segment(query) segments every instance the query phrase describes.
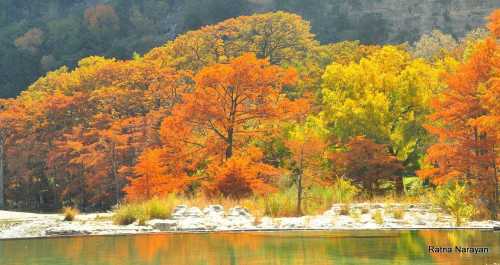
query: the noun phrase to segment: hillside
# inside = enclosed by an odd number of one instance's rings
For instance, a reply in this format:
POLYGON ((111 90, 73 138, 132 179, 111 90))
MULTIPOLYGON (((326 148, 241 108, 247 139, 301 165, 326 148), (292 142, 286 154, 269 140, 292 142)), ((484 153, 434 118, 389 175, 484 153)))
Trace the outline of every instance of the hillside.
POLYGON ((18 0, 5 0, 0 3, 0 91, 0 97, 13 97, 42 75, 63 65, 73 67, 78 60, 89 55, 102 55, 107 57, 130 58, 134 52, 143 53, 188 30, 215 23, 230 17, 272 10, 282 10, 297 13, 311 22, 313 32, 322 43, 351 39, 359 40, 364 43, 398 43, 406 41, 413 42, 422 34, 436 28, 458 37, 484 23, 484 17, 496 7, 500 7, 500 1, 490 0, 409 0, 405 1, 391 0, 250 0, 74 0, 54 0, 40 1, 18 0))

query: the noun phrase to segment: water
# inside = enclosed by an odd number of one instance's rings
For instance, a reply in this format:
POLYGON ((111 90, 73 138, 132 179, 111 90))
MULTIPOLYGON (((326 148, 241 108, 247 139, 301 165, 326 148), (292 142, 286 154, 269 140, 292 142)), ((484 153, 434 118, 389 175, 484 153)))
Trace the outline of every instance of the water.
POLYGON ((351 264, 355 265, 370 264, 382 265, 387 264, 474 264, 500 265, 500 232, 470 230, 423 230, 419 231, 351 231, 329 232, 271 232, 162 234, 111 236, 72 237, 35 239, 0 240, 0 265, 51 265, 74 264, 105 265, 111 264, 126 265, 160 264, 165 265, 209 265, 242 264, 246 265, 269 264, 351 264), (489 247, 489 254, 428 253, 428 245, 438 246, 489 247))

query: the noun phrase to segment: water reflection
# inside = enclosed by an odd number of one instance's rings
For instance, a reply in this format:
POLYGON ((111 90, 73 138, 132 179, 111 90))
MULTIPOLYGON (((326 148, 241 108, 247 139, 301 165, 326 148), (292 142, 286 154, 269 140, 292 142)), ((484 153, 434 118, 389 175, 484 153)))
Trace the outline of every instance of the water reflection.
POLYGON ((500 234, 489 231, 447 231, 428 230, 424 231, 354 231, 330 232, 258 233, 166 234, 127 236, 104 236, 0 241, 0 265, 21 264, 46 265, 73 264, 90 264, 94 265, 123 264, 163 264, 215 265, 238 264, 399 264, 490 264, 500 261, 500 234), (428 253, 428 245, 441 246, 490 247, 490 254, 456 254, 428 253))

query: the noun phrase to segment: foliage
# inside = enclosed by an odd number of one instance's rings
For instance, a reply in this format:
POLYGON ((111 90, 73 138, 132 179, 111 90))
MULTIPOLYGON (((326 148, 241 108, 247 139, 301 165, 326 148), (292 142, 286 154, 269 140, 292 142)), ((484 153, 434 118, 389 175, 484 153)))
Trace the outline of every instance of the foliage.
POLYGON ((407 177, 403 180, 405 180, 405 195, 409 196, 410 197, 417 197, 423 195, 425 192, 425 188, 422 180, 416 177, 407 177))
POLYGON ((467 189, 466 185, 457 183, 454 183, 442 186, 441 186, 436 189, 434 201, 435 205, 443 208, 450 214, 455 218, 455 225, 459 226, 461 225, 475 214, 475 210, 472 204, 468 202, 470 195, 470 190, 467 189))
POLYGON ((434 30, 429 34, 425 34, 421 36, 420 40, 415 43, 411 53, 418 58, 423 58, 429 61, 434 61, 442 59, 449 55, 453 55, 458 48, 458 42, 450 35, 442 32, 438 30, 434 30))
POLYGON ((350 180, 343 177, 340 177, 336 179, 331 188, 333 191, 333 202, 338 203, 343 203, 348 204, 352 202, 354 198, 359 192, 359 188, 353 184, 350 180))
MULTIPOLYGON (((427 125, 427 130, 438 138, 437 142, 428 149, 425 161, 428 165, 418 172, 420 177, 431 179, 434 183, 441 184, 451 181, 463 180, 471 184, 476 191, 482 191, 478 194, 480 200, 484 201, 491 212, 492 218, 496 218, 497 214, 498 194, 498 178, 497 167, 499 159, 498 144, 500 137, 498 97, 500 95, 498 83, 498 65, 500 61, 499 47, 496 40, 499 36, 492 30, 491 36, 478 44, 468 60, 458 67, 457 71, 447 75, 448 88, 432 102, 436 112, 430 116, 432 122, 427 125)), ((494 26, 500 18, 494 13, 491 18, 490 27, 494 30, 494 26)))
POLYGON ((444 85, 440 80, 440 75, 444 71, 441 64, 434 66, 420 59, 412 59, 409 53, 405 51, 400 47, 388 45, 376 50, 358 62, 351 62, 346 65, 335 62, 328 66, 323 76, 321 95, 322 103, 322 111, 320 115, 330 130, 332 137, 342 141, 347 141, 354 137, 363 135, 379 144, 386 144, 391 151, 398 159, 408 165, 405 171, 410 174, 419 167, 419 160, 422 155, 422 151, 431 140, 423 126, 432 110, 430 106, 430 99, 440 91, 444 85))
POLYGON ((217 24, 207 26, 195 31, 191 31, 179 36, 173 41, 160 48, 156 48, 144 56, 149 60, 161 61, 163 64, 172 66, 177 69, 181 69, 197 71, 206 66, 226 62, 249 52, 255 53, 259 59, 268 59, 273 64, 286 64, 304 59, 318 43, 313 38, 309 23, 297 15, 283 12, 257 14, 250 16, 241 16, 237 18, 229 19, 217 24))
POLYGON ((325 138, 326 132, 319 120, 309 117, 303 126, 296 124, 289 132, 289 138, 285 144, 289 150, 291 155, 290 158, 293 170, 296 177, 296 185, 298 190, 297 203, 297 213, 299 216, 302 212, 302 197, 304 188, 308 188, 311 184, 320 180, 321 174, 325 164, 326 158, 326 142, 325 138))
POLYGON ((354 137, 346 146, 346 151, 335 152, 330 156, 336 175, 342 175, 351 180, 355 183, 362 187, 372 196, 381 189, 382 181, 387 180, 397 181, 399 175, 403 167, 399 161, 393 156, 388 153, 386 146, 378 144, 364 137, 354 137))
POLYGON ((275 178, 281 171, 267 164, 262 163, 263 154, 258 148, 249 148, 249 149, 237 155, 231 157, 222 164, 209 164, 207 172, 211 179, 210 183, 206 184, 207 193, 213 195, 218 194, 235 199, 239 199, 256 194, 260 195, 273 193, 277 190, 272 184, 275 178))
MULTIPOLYGON (((284 12, 264 13, 236 18, 188 32, 142 56, 145 48, 135 53, 125 48, 161 40, 143 40, 133 33, 139 29, 152 36, 159 32, 159 16, 179 1, 113 1, 79 7, 79 16, 53 21, 44 26, 28 23, 9 29, 5 39, 1 29, 0 48, 8 41, 16 53, 0 54, 0 62, 19 60, 11 66, 17 75, 30 79, 28 65, 43 64, 42 68, 58 67, 62 61, 76 61, 48 48, 53 46, 78 58, 95 50, 111 56, 113 49, 122 49, 133 59, 123 60, 92 56, 82 59, 76 64, 54 70, 37 80, 15 99, 0 101, 0 206, 34 209, 59 209, 64 205, 72 205, 84 211, 109 209, 122 204, 115 217, 117 223, 146 222, 151 218, 166 218, 175 203, 175 199, 154 199, 181 196, 199 205, 217 201, 231 205, 238 203, 254 207, 273 216, 311 214, 328 209, 332 203, 350 204, 360 194, 386 196, 385 200, 416 200, 410 196, 423 192, 419 181, 407 189, 408 197, 399 197, 403 190, 403 176, 417 175, 439 185, 456 178, 471 186, 474 202, 489 206, 493 218, 498 198, 498 183, 499 97, 498 11, 491 15, 488 36, 476 31, 454 47, 446 36, 434 32, 419 49, 430 48, 429 55, 415 55, 407 45, 362 45, 357 40, 321 46, 315 39, 308 23, 299 16, 284 12), (85 49, 70 41, 74 35, 86 36, 85 49), (389 189, 401 192, 387 197, 389 189), (123 46, 121 36, 127 36, 127 45, 123 46), (155 11, 153 17, 143 15, 155 11)), ((5 80, 13 80, 10 73, 0 71, 5 80)), ((238 10, 233 2, 228 8, 238 10)), ((0 20, 7 19, 0 10, 0 20)))

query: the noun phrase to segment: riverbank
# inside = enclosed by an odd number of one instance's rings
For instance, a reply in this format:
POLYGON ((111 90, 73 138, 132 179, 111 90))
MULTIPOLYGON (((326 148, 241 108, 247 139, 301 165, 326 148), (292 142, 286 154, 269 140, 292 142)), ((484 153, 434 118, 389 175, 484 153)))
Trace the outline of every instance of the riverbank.
POLYGON ((0 239, 13 238, 42 237, 74 235, 107 235, 186 231, 267 231, 290 230, 360 230, 383 229, 453 229, 457 228, 472 229, 492 229, 500 226, 500 221, 469 221, 459 227, 455 226, 453 218, 445 213, 440 209, 428 204, 367 203, 356 203, 351 205, 346 209, 345 205, 335 204, 332 208, 320 215, 310 216, 273 218, 253 216, 249 211, 241 207, 234 207, 226 210, 221 205, 211 205, 203 209, 181 205, 175 208, 170 219, 162 220, 154 219, 141 226, 137 222, 129 225, 115 225, 112 221, 112 213, 101 213, 81 214, 76 217, 75 221, 65 222, 62 214, 42 214, 5 211, 0 211, 0 239))

